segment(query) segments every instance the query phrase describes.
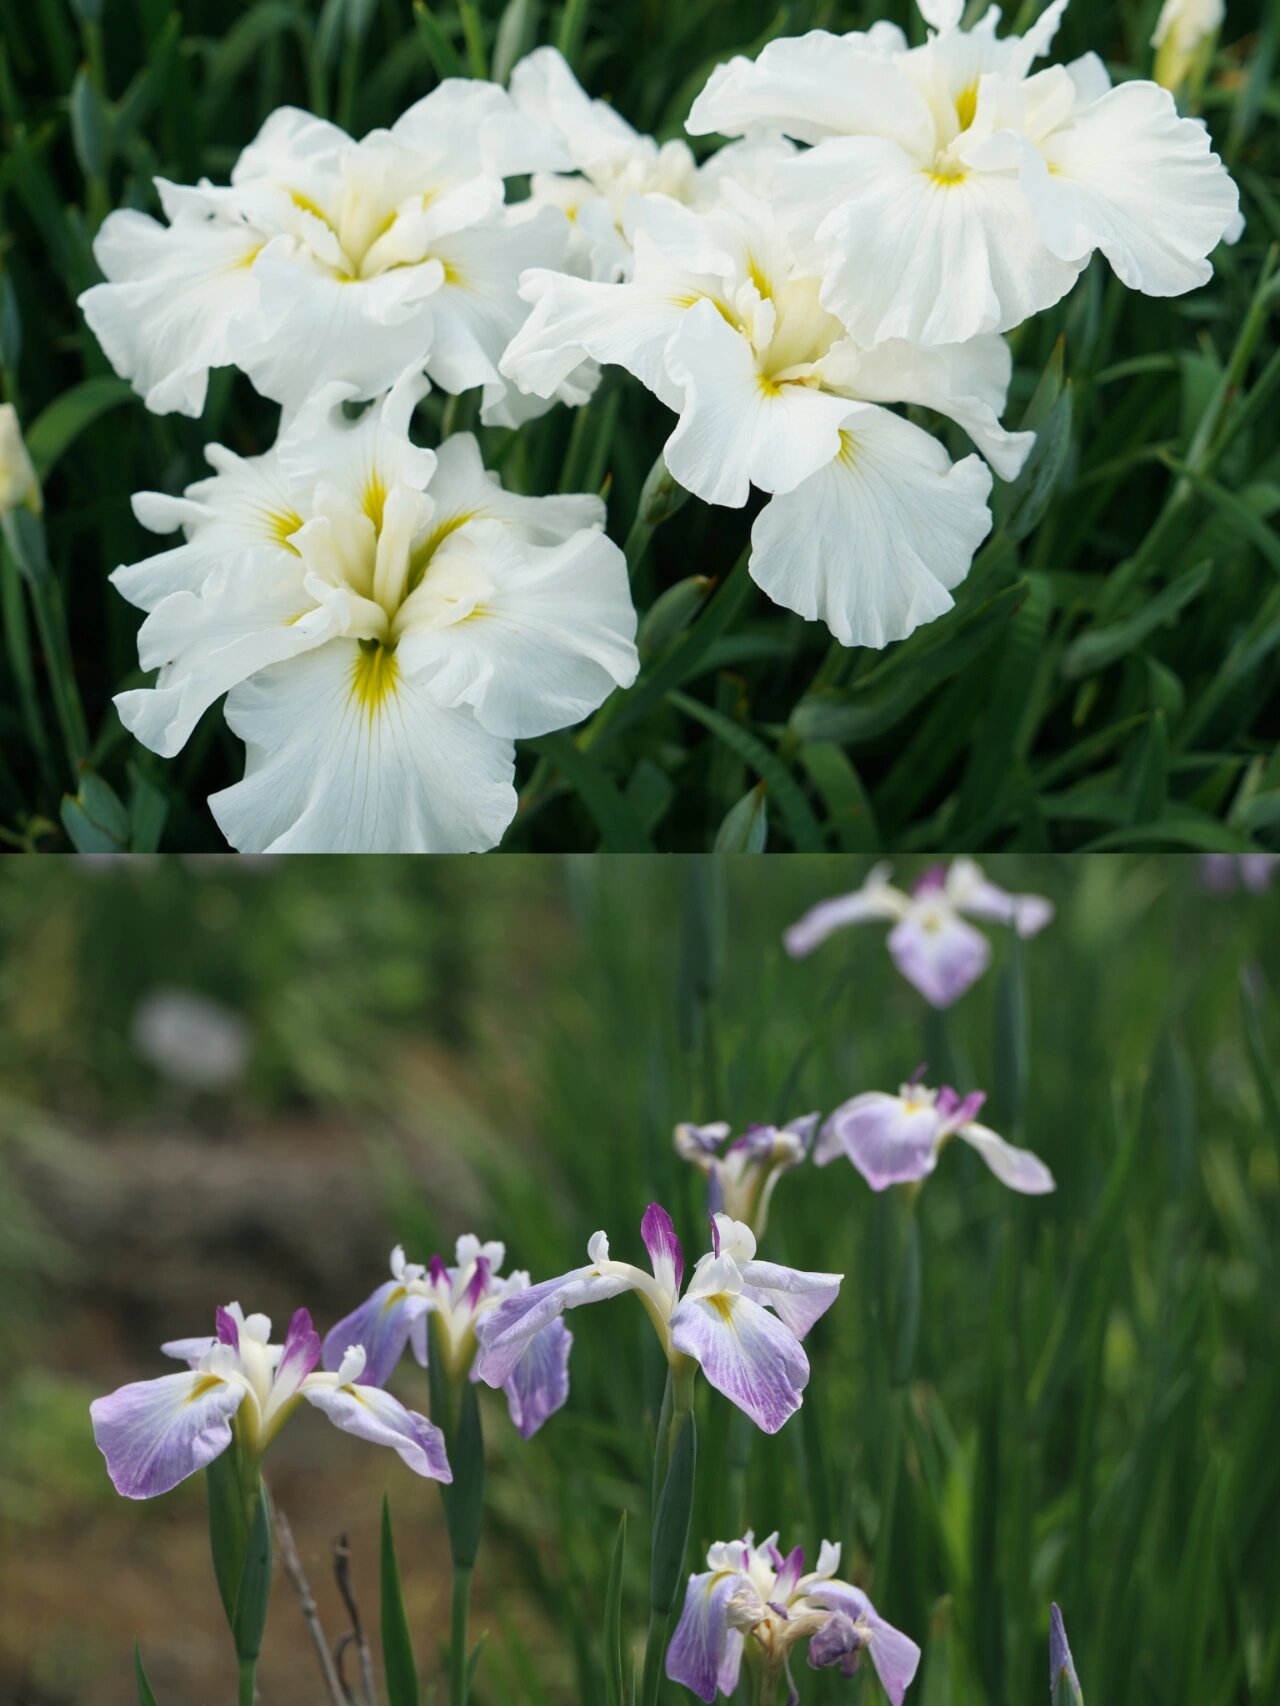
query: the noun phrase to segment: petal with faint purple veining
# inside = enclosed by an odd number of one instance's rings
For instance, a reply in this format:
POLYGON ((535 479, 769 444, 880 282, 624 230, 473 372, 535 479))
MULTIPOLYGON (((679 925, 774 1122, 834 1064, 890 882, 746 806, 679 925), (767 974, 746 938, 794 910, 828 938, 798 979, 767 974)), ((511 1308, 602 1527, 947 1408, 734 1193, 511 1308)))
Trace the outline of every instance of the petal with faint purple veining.
POLYGON ((823 1133, 830 1132, 871 1187, 878 1191, 898 1183, 921 1179, 933 1171, 936 1161, 935 1146, 939 1128, 937 1110, 929 1104, 907 1104, 902 1098, 879 1092, 869 1092, 856 1097, 834 1110, 823 1133))
POLYGON ((739 1407, 766 1433, 775 1433, 800 1406, 809 1375, 808 1360, 795 1334, 774 1315, 746 1295, 720 1291, 708 1296, 687 1297, 676 1309, 669 1324, 673 1346, 698 1361, 708 1382, 739 1407))
POLYGON ((808 1272, 768 1262, 754 1260, 746 1263, 741 1270, 747 1296, 772 1309, 798 1339, 803 1339, 814 1324, 836 1301, 843 1277, 837 1274, 808 1272))
POLYGON ((529 1341, 521 1358, 504 1384, 511 1419, 523 1438, 529 1439, 553 1413, 564 1405, 569 1391, 568 1360, 574 1336, 561 1320, 554 1320, 529 1341))
POLYGON ((1052 1173, 1045 1163, 1029 1151, 1012 1146, 991 1130, 975 1123, 969 1123, 959 1129, 957 1136, 974 1148, 987 1166, 1006 1186, 1023 1194, 1047 1194, 1056 1188, 1052 1173))
POLYGON ((167 1491, 217 1458, 232 1441, 231 1419, 246 1395, 245 1385, 206 1371, 192 1370, 124 1386, 112 1394, 94 1401, 90 1407, 94 1436, 118 1493, 133 1499, 151 1498, 167 1491))
POLYGON ((429 1306, 425 1298, 410 1296, 400 1282, 394 1279, 385 1282, 358 1308, 342 1320, 325 1336, 323 1348, 324 1367, 336 1371, 348 1347, 359 1345, 365 1350, 367 1360, 361 1381, 374 1386, 384 1386, 400 1360, 415 1321, 424 1316, 429 1306))
POLYGON ((952 912, 930 910, 926 916, 916 911, 896 924, 888 939, 890 952, 901 974, 936 1008, 945 1008, 954 1002, 982 975, 990 961, 991 947, 984 935, 952 912))
POLYGON ((712 1702, 718 1691, 727 1697, 736 1691, 743 1645, 742 1634, 728 1625, 727 1604, 742 1579, 737 1571, 721 1572, 710 1571, 690 1576, 683 1609, 666 1656, 666 1673, 668 1678, 683 1685, 704 1702, 712 1702))
POLYGON ((869 1631, 867 1647, 879 1679, 893 1706, 901 1706, 906 1690, 914 1678, 920 1662, 921 1650, 917 1644, 886 1621, 878 1614, 865 1593, 847 1583, 832 1581, 817 1584, 808 1595, 815 1604, 844 1613, 856 1623, 865 1623, 869 1631))
POLYGON ((478 1378, 494 1388, 504 1387, 534 1336, 568 1309, 611 1297, 633 1288, 629 1278, 603 1275, 593 1267, 584 1267, 508 1296, 476 1325, 480 1349, 474 1365, 478 1378))
POLYGON ((442 1431, 422 1415, 408 1410, 390 1394, 377 1387, 362 1385, 337 1386, 319 1383, 325 1377, 316 1376, 317 1384, 305 1384, 301 1395, 342 1430, 369 1441, 392 1448, 415 1474, 449 1483, 452 1479, 442 1431))
POLYGON ((641 1227, 642 1237, 649 1255, 655 1278, 674 1297, 678 1295, 683 1280, 684 1260, 682 1248, 669 1213, 661 1204, 651 1203, 644 1214, 641 1227))

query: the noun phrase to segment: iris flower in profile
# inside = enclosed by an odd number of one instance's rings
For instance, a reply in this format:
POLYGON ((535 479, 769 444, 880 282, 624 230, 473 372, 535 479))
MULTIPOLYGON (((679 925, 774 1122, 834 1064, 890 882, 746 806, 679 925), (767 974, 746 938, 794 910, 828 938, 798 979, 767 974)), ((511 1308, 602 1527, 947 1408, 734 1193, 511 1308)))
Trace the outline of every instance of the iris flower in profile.
MULTIPOLYGON (((850 1678, 868 1656, 892 1705, 900 1706, 922 1656, 918 1645, 881 1618, 863 1591, 836 1578, 842 1552, 839 1545, 823 1540, 815 1570, 805 1574, 803 1548, 797 1547, 784 1557, 773 1534, 757 1546, 750 1531, 740 1540, 713 1543, 707 1556, 707 1570, 689 1577, 684 1608, 667 1655, 667 1675, 706 1702, 735 1694, 744 1657, 761 1666, 767 1683, 787 1677, 790 1701, 799 1699, 789 1669, 795 1647, 808 1641, 808 1664, 815 1669, 837 1669, 850 1678)), ((762 1698, 773 1699, 767 1687, 762 1698)))
POLYGON ((669 1215, 660 1204, 649 1205, 641 1229, 652 1272, 612 1258, 607 1234, 600 1230, 588 1241, 589 1264, 504 1299, 479 1326, 481 1349, 476 1366, 480 1378, 494 1388, 505 1384, 537 1335, 569 1309, 632 1291, 637 1293, 656 1330, 672 1371, 691 1376, 699 1365, 710 1383, 768 1433, 775 1433, 800 1406, 810 1368, 800 1339, 836 1299, 843 1276, 803 1271, 756 1259, 756 1240, 749 1227, 720 1213, 712 1219, 713 1249, 699 1258, 685 1287, 683 1251, 669 1215))
POLYGON ((764 1236, 772 1194, 780 1177, 802 1163, 811 1150, 820 1116, 813 1112, 781 1126, 750 1124, 741 1136, 729 1142, 731 1127, 722 1121, 702 1125, 684 1122, 675 1127, 674 1144, 677 1154, 700 1169, 708 1178, 709 1211, 713 1214, 723 1211, 731 1218, 749 1225, 758 1240, 764 1236))
POLYGON ((391 1394, 363 1381, 367 1356, 358 1345, 346 1348, 333 1371, 320 1371, 321 1341, 305 1308, 293 1314, 283 1344, 270 1343, 270 1321, 264 1314, 245 1315, 237 1303, 217 1310, 215 1336, 166 1342, 163 1353, 187 1365, 185 1371, 127 1385, 90 1405, 93 1431, 116 1490, 127 1498, 144 1499, 161 1495, 206 1466, 234 1444, 244 1459, 256 1464, 302 1399, 323 1412, 339 1429, 394 1450, 416 1474, 448 1483, 452 1478, 442 1433, 424 1416, 407 1410, 391 1394))
POLYGON ((783 935, 785 946, 793 958, 807 956, 839 928, 880 919, 894 924, 888 939, 891 956, 903 976, 936 1008, 949 1007, 984 973, 991 959, 990 941, 963 916, 1012 926, 1021 938, 1033 937, 1053 919, 1054 909, 1048 898, 1008 892, 989 880, 974 861, 963 857, 946 866, 931 866, 906 893, 889 882, 890 865, 876 864, 858 891, 817 904, 783 935))
POLYGON ((876 1192, 895 1184, 920 1181, 934 1171, 942 1148, 955 1136, 975 1150, 989 1169, 1008 1187, 1023 1194, 1045 1194, 1056 1189, 1050 1169, 1034 1154, 1011 1145, 975 1119, 985 1100, 985 1093, 977 1090, 962 1098, 949 1085, 935 1091, 916 1081, 902 1086, 897 1096, 876 1092, 861 1094, 842 1104, 826 1121, 815 1145, 814 1160, 821 1167, 844 1154, 876 1192))
MULTIPOLYGON (((388 1380, 408 1346, 421 1366, 427 1367, 431 1335, 452 1380, 477 1379, 478 1327, 506 1299, 528 1291, 530 1275, 521 1269, 501 1275, 506 1246, 465 1235, 457 1240, 453 1266, 434 1254, 426 1266, 407 1262, 399 1245, 391 1252, 391 1274, 358 1309, 336 1325, 324 1340, 325 1367, 338 1368, 349 1345, 360 1345, 368 1356, 363 1379, 380 1386, 388 1380)), ((568 1361, 573 1335, 557 1318, 532 1337, 503 1384, 511 1419, 523 1438, 529 1438, 568 1399, 568 1361)))

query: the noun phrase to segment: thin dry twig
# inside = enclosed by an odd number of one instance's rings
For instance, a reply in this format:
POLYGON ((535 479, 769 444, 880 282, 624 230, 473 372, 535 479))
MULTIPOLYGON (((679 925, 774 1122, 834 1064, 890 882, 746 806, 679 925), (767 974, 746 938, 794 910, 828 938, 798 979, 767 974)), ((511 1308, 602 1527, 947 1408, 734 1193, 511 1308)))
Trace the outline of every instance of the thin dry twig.
POLYGON ((347 1535, 342 1533, 334 1544, 333 1557, 335 1578, 352 1623, 352 1633, 341 1642, 338 1649, 339 1662, 346 1646, 353 1640, 356 1646, 359 1659, 364 1706, 376 1706, 377 1699, 374 1682, 371 1656, 350 1579, 350 1548, 347 1535))
POLYGON ((274 1522, 278 1548, 284 1570, 297 1592, 301 1610, 314 1646, 332 1706, 349 1706, 349 1698, 339 1676, 320 1621, 318 1609, 298 1554, 288 1519, 279 1505, 273 1503, 274 1522))

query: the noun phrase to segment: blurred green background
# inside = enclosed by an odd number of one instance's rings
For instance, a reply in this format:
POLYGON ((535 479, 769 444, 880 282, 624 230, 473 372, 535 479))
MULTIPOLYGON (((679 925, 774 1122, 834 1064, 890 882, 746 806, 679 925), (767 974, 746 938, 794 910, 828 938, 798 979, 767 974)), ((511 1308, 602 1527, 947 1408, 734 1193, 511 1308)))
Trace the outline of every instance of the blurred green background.
MULTIPOLYGON (((1045 1697, 1047 1602, 1062 1603, 1088 1699, 1113 1706, 1213 1706, 1280 1699, 1277 1222, 1280 1211, 1280 894, 1207 893, 1196 860, 1114 857, 988 861, 998 882, 1051 895, 1058 919, 1022 948, 998 930, 990 973, 940 1021, 891 967, 879 925, 845 932, 805 963, 785 958, 779 932, 811 903, 862 880, 858 859, 25 862, 0 883, 0 1193, 0 1699, 21 1706, 132 1703, 131 1641, 139 1636, 159 1700, 193 1706, 230 1697, 232 1664, 212 1581, 198 1481, 146 1507, 115 1498, 90 1439, 87 1402, 122 1381, 163 1373, 158 1341, 206 1330, 215 1304, 235 1298, 280 1320, 304 1302, 325 1327, 372 1289, 397 1238, 420 1261, 465 1230, 500 1239, 537 1280, 580 1263, 597 1226, 634 1260, 642 1207, 656 1195, 674 1212, 691 1258, 704 1247, 702 1182, 670 1149, 676 1119, 774 1120, 899 1083, 925 1057, 932 1076, 990 1090, 989 1123, 1046 1157, 1061 1187, 1049 1199, 1017 1199, 956 1145, 922 1191, 919 1333, 899 1306, 904 1196, 874 1196, 844 1163, 780 1182, 765 1248, 774 1258, 848 1274, 840 1301, 809 1340, 814 1372, 805 1409, 773 1440, 733 1427, 728 1406, 705 1390, 696 1549, 750 1525, 813 1549, 824 1534, 844 1541, 846 1570, 927 1650, 915 1706, 1029 1706, 1045 1697)), ((476 1706, 597 1706, 604 1583, 620 1511, 631 1511, 626 1628, 641 1637, 649 1442, 663 1371, 644 1313, 627 1298, 576 1314, 570 1404, 525 1446, 486 1393, 491 1482, 475 1627, 490 1631, 476 1683, 476 1706)), ((268 1467, 333 1638, 346 1627, 329 1568, 330 1543, 348 1532, 361 1607, 376 1628, 376 1513, 389 1489, 420 1665, 434 1682, 447 1618, 447 1553, 434 1489, 305 1412, 273 1447, 268 1467)), ((265 1706, 310 1706, 320 1695, 295 1597, 278 1579, 260 1681, 265 1706)), ((800 1669, 805 1703, 881 1695, 800 1669)), ((395 1388, 425 1408, 425 1376, 406 1362, 395 1388)))

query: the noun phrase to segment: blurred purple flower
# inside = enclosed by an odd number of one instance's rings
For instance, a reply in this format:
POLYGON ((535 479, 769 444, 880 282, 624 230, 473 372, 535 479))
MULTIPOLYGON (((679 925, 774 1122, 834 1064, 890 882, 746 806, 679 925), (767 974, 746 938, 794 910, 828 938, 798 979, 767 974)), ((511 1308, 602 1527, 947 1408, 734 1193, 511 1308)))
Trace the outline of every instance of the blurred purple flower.
MULTIPOLYGON (((434 1255, 427 1266, 407 1263, 402 1248, 393 1249, 390 1262, 392 1278, 380 1285, 360 1307, 335 1326, 324 1340, 324 1366, 338 1368, 348 1345, 361 1345, 368 1359, 363 1377, 377 1387, 386 1383, 409 1344, 420 1366, 428 1364, 428 1320, 435 1319, 438 1343, 451 1378, 475 1380, 479 1325, 503 1300, 529 1291, 529 1273, 519 1270, 500 1276, 506 1246, 467 1235, 457 1240, 453 1267, 434 1255)), ((566 1402, 569 1388, 568 1361, 573 1336, 561 1320, 554 1320, 532 1338, 503 1384, 512 1421, 526 1439, 566 1402)))
POLYGON ((684 1254, 666 1209, 652 1203, 643 1218, 642 1233, 652 1272, 610 1258, 607 1234, 595 1232, 588 1245, 590 1264, 506 1298, 478 1326, 481 1350, 476 1365, 479 1377, 492 1387, 504 1386, 535 1336, 569 1309, 631 1291, 638 1293, 674 1371, 699 1364, 708 1381, 768 1433, 776 1432, 800 1406, 810 1370, 800 1339, 837 1298, 841 1275, 807 1272, 756 1260, 756 1239, 748 1226, 720 1213, 713 1217, 713 1249, 699 1259, 684 1290, 684 1254))
POLYGON ((216 1336, 168 1342, 163 1353, 189 1365, 186 1371, 127 1385, 90 1405, 93 1431, 116 1490, 128 1498, 150 1498, 166 1492, 222 1454, 233 1442, 251 1463, 260 1458, 301 1398, 322 1411, 342 1430, 393 1449, 418 1474, 444 1482, 452 1479, 441 1432, 425 1417, 407 1410, 386 1391, 360 1383, 366 1359, 360 1347, 349 1348, 335 1372, 316 1372, 322 1345, 306 1309, 293 1314, 283 1345, 270 1344, 270 1320, 262 1314, 245 1315, 234 1302, 216 1313, 216 1336))
POLYGON ((1024 939, 1035 935, 1053 919, 1053 904, 1041 896, 1008 893, 987 879, 975 861, 961 857, 949 866, 930 867, 917 881, 909 894, 889 883, 890 865, 876 864, 858 891, 818 904, 784 933, 785 948, 794 957, 807 956, 839 928, 878 919, 894 923, 887 942, 898 971, 937 1009, 951 1005, 983 974, 991 958, 990 942, 961 915, 1012 926, 1024 939))
POLYGON ((918 1645, 882 1619, 863 1591, 836 1578, 841 1552, 839 1545, 823 1541, 815 1571, 805 1574, 802 1548, 783 1556, 774 1533, 757 1547, 750 1531, 742 1540, 715 1543, 707 1554, 707 1570, 690 1576, 683 1610, 667 1654, 666 1674, 705 1702, 736 1692, 743 1658, 748 1650, 764 1672, 767 1699, 782 1676, 787 1676, 791 1698, 798 1698, 789 1671, 795 1646, 808 1641, 808 1662, 813 1669, 837 1668, 851 1678, 868 1655, 892 1706, 900 1706, 922 1656, 918 1645))
POLYGON ((801 1164, 811 1150, 819 1118, 815 1112, 793 1120, 783 1126, 753 1125, 725 1147, 731 1128, 723 1122, 705 1125, 682 1123, 675 1128, 674 1145, 678 1154, 705 1173, 709 1182, 709 1212, 721 1212, 750 1226, 758 1240, 764 1237, 772 1195, 777 1182, 784 1173, 801 1164))
POLYGON ((915 1082, 902 1086, 897 1096, 876 1092, 860 1094, 838 1107, 823 1125, 814 1150, 815 1164, 823 1167, 843 1153, 876 1192, 895 1184, 921 1180, 933 1172, 943 1146, 955 1136, 974 1148, 990 1170, 1011 1189, 1026 1194, 1044 1194, 1056 1188, 1051 1171, 1033 1153, 1012 1146, 974 1119, 985 1101, 985 1092, 974 1092, 962 1098, 947 1085, 936 1091, 915 1082))
POLYGON ((1255 893, 1265 892, 1271 885, 1280 867, 1280 855, 1267 853, 1257 854, 1236 854, 1218 853, 1202 855, 1199 862, 1199 872, 1203 887, 1211 893, 1228 893, 1240 889, 1255 893))

